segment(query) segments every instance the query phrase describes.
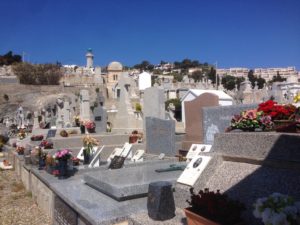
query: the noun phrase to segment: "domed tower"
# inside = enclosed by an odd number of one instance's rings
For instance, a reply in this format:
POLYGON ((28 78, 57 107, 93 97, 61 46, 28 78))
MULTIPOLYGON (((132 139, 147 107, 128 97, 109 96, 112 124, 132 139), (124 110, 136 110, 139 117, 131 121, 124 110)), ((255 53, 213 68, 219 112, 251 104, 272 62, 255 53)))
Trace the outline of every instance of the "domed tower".
POLYGON ((93 60, 94 56, 92 52, 92 50, 90 47, 87 51, 86 56, 87 62, 86 67, 89 68, 93 68, 93 60))
POLYGON ((107 70, 108 74, 107 75, 107 81, 108 83, 112 83, 114 84, 118 82, 121 72, 122 74, 123 68, 123 67, 121 63, 119 62, 112 62, 108 65, 107 70))

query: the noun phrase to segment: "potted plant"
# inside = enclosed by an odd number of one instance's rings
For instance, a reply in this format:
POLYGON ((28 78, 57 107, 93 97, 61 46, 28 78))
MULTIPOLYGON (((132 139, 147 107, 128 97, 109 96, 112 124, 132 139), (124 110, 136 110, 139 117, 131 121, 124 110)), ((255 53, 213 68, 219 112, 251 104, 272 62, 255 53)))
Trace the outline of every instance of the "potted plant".
POLYGON ((90 156, 94 146, 98 146, 100 144, 98 140, 89 136, 90 135, 86 135, 83 139, 83 144, 84 148, 83 152, 84 158, 84 164, 89 164, 90 160, 90 156))
POLYGON ((77 114, 75 117, 74 115, 74 119, 76 127, 79 127, 80 125, 80 118, 77 114))
POLYGON ((209 189, 201 190, 196 195, 193 188, 190 189, 191 196, 191 200, 187 200, 190 206, 190 207, 186 208, 185 211, 187 218, 188 225, 194 225, 192 224, 203 225, 229 225, 242 224, 241 213, 245 208, 243 204, 237 201, 229 199, 225 194, 221 194, 218 189, 217 192, 209 191, 209 189))
POLYGON ((295 225, 300 224, 300 202, 296 202, 292 197, 278 193, 274 193, 267 197, 257 199, 254 205, 254 211, 253 213, 256 218, 261 218, 263 223, 266 225, 285 224, 295 225))
POLYGON ((84 122, 85 127, 89 134, 90 133, 95 133, 95 129, 96 125, 95 122, 88 120, 84 122))
POLYGON ((24 139, 26 137, 26 133, 24 129, 20 129, 18 135, 17 135, 20 140, 24 139))
POLYGON ((72 156, 72 154, 70 150, 64 149, 55 153, 54 157, 58 162, 59 177, 62 179, 66 178, 67 175, 68 161, 72 156))
POLYGON ((44 140, 40 143, 40 147, 43 147, 45 149, 52 149, 53 147, 53 143, 49 141, 45 140, 44 140))
POLYGON ((258 111, 262 111, 264 114, 265 115, 269 115, 272 119, 275 125, 275 129, 289 124, 293 122, 294 122, 295 113, 297 109, 294 105, 290 104, 283 105, 277 104, 277 102, 270 100, 267 101, 260 104, 259 103, 258 111))

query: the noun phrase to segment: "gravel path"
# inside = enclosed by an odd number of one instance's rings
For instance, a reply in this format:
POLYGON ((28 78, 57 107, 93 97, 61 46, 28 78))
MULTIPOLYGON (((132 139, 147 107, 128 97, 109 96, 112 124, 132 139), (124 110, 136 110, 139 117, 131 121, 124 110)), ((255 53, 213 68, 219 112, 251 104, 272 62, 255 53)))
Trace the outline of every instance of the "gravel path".
POLYGON ((41 211, 35 203, 31 197, 31 193, 26 191, 22 183, 18 178, 16 174, 13 170, 0 170, 0 225, 51 225, 50 218, 43 213, 41 211))

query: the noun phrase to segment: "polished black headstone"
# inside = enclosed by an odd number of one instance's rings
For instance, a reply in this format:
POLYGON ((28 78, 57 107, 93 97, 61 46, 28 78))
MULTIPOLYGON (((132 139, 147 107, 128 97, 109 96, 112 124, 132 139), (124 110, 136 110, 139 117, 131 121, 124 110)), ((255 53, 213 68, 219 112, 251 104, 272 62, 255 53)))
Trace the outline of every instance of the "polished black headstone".
POLYGON ((125 157, 119 156, 114 156, 114 157, 111 161, 110 166, 109 164, 109 169, 118 169, 122 168, 125 160, 125 157))
POLYGON ((174 217, 175 215, 175 206, 172 187, 172 183, 165 181, 160 181, 158 182, 154 182, 149 184, 148 197, 147 205, 149 218, 150 217, 154 220, 159 220, 161 221, 170 219, 174 217))

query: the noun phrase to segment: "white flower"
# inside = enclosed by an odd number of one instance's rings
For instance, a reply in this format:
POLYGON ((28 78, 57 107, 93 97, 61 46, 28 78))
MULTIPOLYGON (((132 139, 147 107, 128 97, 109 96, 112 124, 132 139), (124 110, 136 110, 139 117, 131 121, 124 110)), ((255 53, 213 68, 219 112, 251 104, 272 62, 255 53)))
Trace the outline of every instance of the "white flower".
POLYGON ((296 207, 297 206, 286 206, 283 210, 286 214, 291 215, 293 215, 297 214, 297 210, 298 211, 296 207))
POLYGON ((257 218, 261 218, 262 214, 259 210, 257 206, 254 211, 253 212, 253 213, 256 219, 257 218))

